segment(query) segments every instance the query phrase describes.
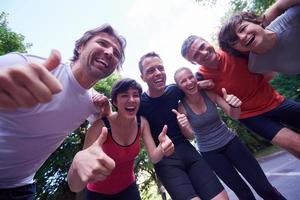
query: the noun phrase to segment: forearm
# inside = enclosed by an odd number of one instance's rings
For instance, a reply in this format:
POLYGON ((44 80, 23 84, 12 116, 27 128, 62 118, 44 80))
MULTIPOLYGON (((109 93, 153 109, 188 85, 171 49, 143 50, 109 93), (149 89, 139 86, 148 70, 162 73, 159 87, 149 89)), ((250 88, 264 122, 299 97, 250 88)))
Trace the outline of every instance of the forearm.
POLYGON ((159 144, 152 152, 148 151, 148 155, 151 162, 154 164, 158 163, 164 156, 164 153, 163 153, 161 145, 159 144))
POLYGON ((86 184, 86 183, 81 180, 73 163, 72 164, 68 172, 67 179, 69 187, 72 192, 79 192, 83 190, 85 188, 86 184))
POLYGON ((269 25, 272 21, 280 15, 286 10, 289 8, 298 4, 300 4, 300 0, 278 0, 266 10, 264 14, 265 18, 264 26, 265 24, 265 26, 269 25))
POLYGON ((185 127, 180 127, 182 133, 186 138, 190 140, 194 139, 194 132, 191 126, 190 125, 185 127))
POLYGON ((241 112, 240 107, 234 107, 230 106, 229 112, 228 115, 232 118, 237 120, 238 118, 239 120, 240 112, 241 112))

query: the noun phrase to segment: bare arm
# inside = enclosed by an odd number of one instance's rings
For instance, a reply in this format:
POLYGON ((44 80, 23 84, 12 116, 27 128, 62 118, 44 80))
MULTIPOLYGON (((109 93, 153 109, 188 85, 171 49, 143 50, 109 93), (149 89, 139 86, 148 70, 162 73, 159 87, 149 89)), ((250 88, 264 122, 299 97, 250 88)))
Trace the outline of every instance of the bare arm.
POLYGON ((84 150, 78 152, 75 156, 72 163, 67 176, 68 182, 70 189, 74 192, 78 192, 84 189, 84 188, 88 182, 94 182, 104 180, 106 176, 110 175, 112 171, 115 167, 115 162, 107 155, 103 152, 102 145, 106 141, 107 135, 107 129, 103 125, 101 120, 98 120, 90 127, 86 136, 84 146, 84 150))
POLYGON ((186 116, 186 113, 182 104, 181 102, 178 107, 178 111, 177 112, 174 108, 172 111, 175 115, 176 113, 177 120, 182 133, 186 138, 191 140, 194 139, 194 132, 186 116))
POLYGON ((141 124, 141 128, 143 140, 150 159, 152 163, 156 163, 160 161, 164 156, 167 156, 171 155, 174 151, 174 145, 169 137, 166 135, 167 131, 167 126, 165 125, 159 137, 160 144, 157 147, 155 144, 153 138, 151 134, 149 125, 148 121, 144 118, 142 118, 141 124))
POLYGON ((207 92, 207 93, 211 100, 215 102, 227 115, 234 119, 238 119, 240 115, 240 110, 241 102, 236 96, 229 94, 227 94, 226 90, 223 88, 222 87, 223 97, 220 96, 215 93, 211 92, 207 92))
POLYGON ((286 10, 291 7, 295 5, 300 4, 300 0, 278 0, 266 10, 264 14, 265 19, 264 26, 267 26, 269 24, 276 18, 280 15, 286 10))

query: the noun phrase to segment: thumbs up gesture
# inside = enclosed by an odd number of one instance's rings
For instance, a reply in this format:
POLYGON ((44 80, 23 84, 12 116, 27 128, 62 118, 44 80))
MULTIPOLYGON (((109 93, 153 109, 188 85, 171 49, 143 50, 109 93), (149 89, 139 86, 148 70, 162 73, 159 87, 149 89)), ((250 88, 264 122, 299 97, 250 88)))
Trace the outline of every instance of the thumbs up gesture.
POLYGON ((102 146, 105 141, 106 141, 107 137, 107 128, 103 127, 100 135, 97 139, 92 145, 76 154, 72 163, 73 171, 75 170, 81 181, 84 185, 88 183, 89 182, 95 182, 103 180, 108 176, 110 175, 112 171, 115 167, 115 163, 113 159, 112 159, 103 151, 102 146))
POLYGON ((239 98, 232 94, 227 94, 227 92, 225 88, 222 88, 223 97, 225 100, 229 105, 230 106, 234 108, 238 108, 240 107, 242 103, 240 99, 239 98))
POLYGON ((182 114, 177 111, 178 110, 172 109, 172 111, 175 115, 176 113, 177 120, 180 126, 180 127, 185 128, 189 127, 189 123, 187 118, 185 114, 182 114))
POLYGON ((25 65, 17 65, 9 67, 6 67, 0 70, 0 110, 10 111, 14 111, 18 108, 28 108, 34 106, 39 103, 45 103, 51 100, 53 95, 61 91, 62 87, 59 81, 52 75, 50 71, 56 68, 60 63, 61 58, 60 54, 57 50, 53 50, 48 58, 44 63, 40 64, 33 63, 29 63, 25 65))
POLYGON ((173 154, 174 150, 174 145, 172 141, 167 135, 167 125, 164 125, 164 126, 161 133, 160 133, 158 137, 162 151, 165 156, 171 156, 169 155, 173 154))

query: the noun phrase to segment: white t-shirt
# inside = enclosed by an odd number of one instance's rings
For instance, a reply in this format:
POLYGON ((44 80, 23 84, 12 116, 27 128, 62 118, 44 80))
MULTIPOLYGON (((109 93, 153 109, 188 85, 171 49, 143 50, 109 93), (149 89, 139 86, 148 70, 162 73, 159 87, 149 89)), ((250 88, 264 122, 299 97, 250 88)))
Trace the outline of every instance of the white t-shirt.
MULTIPOLYGON (((92 114, 98 113, 98 109, 94 105, 92 101, 92 94, 93 90, 86 90, 78 83, 73 74, 69 65, 65 64, 61 64, 52 72, 61 83, 63 87, 62 91, 54 96, 52 101, 45 104, 41 104, 29 109, 19 109, 14 112, 0 112, 0 188, 10 188, 25 185, 33 182, 33 178, 36 172, 49 156, 62 143, 66 136, 77 128, 92 114)), ((34 56, 12 53, 4 56, 0 56, 0 68, 18 63, 44 61, 44 59, 34 56)))

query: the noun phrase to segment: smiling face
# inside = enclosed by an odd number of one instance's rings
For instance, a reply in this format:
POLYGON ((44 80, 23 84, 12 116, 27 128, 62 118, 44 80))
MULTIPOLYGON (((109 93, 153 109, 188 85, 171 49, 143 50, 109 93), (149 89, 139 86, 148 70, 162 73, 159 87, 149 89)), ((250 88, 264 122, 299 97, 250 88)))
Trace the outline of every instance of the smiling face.
POLYGON ((104 32, 102 32, 90 39, 85 45, 80 47, 79 52, 79 57, 78 62, 80 63, 81 71, 85 72, 84 74, 91 79, 99 80, 108 76, 115 70, 121 58, 121 47, 118 41, 115 37, 104 32))
POLYGON ((243 22, 237 25, 235 29, 236 34, 238 38, 236 42, 232 47, 237 50, 243 52, 256 51, 260 49, 264 40, 265 33, 265 29, 263 29, 260 25, 247 21, 243 21, 243 22))
POLYGON ((181 90, 187 95, 192 95, 197 93, 198 91, 197 80, 193 74, 191 70, 184 68, 176 72, 175 77, 174 76, 176 83, 181 90))
POLYGON ((161 94, 165 91, 164 90, 166 83, 166 75, 164 67, 162 61, 159 57, 148 57, 144 59, 142 63, 142 72, 141 77, 144 82, 146 82, 149 88, 150 93, 161 94))
POLYGON ((206 41, 200 38, 197 38, 192 44, 188 50, 186 56, 189 61, 194 62, 201 65, 208 66, 214 65, 215 63, 218 59, 217 55, 213 46, 212 46, 206 41))
POLYGON ((136 115, 139 108, 140 102, 140 97, 138 89, 135 89, 131 88, 126 91, 118 94, 117 95, 116 99, 113 103, 116 108, 117 106, 118 112, 119 114, 124 116, 127 118, 135 118, 136 115))

